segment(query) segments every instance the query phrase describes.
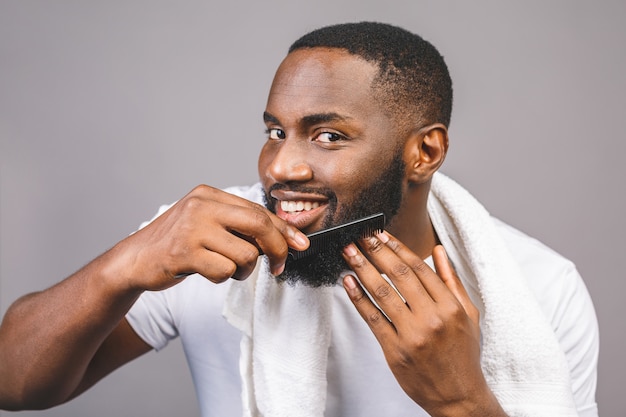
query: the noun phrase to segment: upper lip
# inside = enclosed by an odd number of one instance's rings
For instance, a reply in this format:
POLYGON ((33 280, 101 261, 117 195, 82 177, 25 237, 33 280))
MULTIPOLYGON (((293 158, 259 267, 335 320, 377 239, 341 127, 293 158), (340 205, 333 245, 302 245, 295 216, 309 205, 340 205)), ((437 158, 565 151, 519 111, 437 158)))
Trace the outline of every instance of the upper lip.
POLYGON ((304 193, 286 190, 274 190, 270 192, 271 196, 277 200, 282 201, 313 201, 324 202, 328 200, 328 197, 320 194, 304 193))

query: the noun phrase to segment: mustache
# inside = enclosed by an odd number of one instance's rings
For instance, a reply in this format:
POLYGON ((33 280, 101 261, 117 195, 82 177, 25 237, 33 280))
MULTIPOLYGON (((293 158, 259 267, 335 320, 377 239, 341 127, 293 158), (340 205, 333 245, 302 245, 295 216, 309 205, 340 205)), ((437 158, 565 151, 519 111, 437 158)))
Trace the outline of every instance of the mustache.
POLYGON ((293 184, 275 183, 266 190, 264 192, 265 206, 274 213, 276 212, 276 207, 277 201, 271 197, 271 192, 278 190, 321 195, 326 197, 331 207, 336 206, 337 200, 336 194, 329 188, 325 187, 312 187, 299 184, 293 184))
POLYGON ((337 199, 335 194, 330 188, 324 187, 314 187, 306 186, 298 184, 292 184, 274 183, 267 191, 266 189, 266 194, 269 195, 274 191, 278 190, 285 191, 290 191, 294 192, 315 194, 322 195, 329 199, 337 199))

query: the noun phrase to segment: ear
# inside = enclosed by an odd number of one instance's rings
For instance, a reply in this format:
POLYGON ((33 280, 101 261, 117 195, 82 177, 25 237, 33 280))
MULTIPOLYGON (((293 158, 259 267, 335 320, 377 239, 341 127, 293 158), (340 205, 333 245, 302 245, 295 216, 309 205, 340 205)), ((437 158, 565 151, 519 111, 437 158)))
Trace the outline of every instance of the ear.
POLYGON ((437 171, 444 161, 448 148, 448 133, 445 125, 438 123, 421 128, 410 134, 405 143, 404 154, 404 159, 407 171, 407 179, 410 184, 421 184, 430 180, 433 174, 437 171))

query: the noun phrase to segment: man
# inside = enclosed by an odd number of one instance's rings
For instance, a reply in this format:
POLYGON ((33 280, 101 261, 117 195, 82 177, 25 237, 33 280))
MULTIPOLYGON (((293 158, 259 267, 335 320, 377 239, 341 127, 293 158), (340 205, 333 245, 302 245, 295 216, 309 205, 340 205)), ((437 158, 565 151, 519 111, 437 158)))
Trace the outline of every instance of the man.
POLYGON ((200 185, 145 226, 56 286, 18 300, 7 312, 0 330, 0 406, 7 409, 44 408, 72 399, 123 364, 179 335, 187 352, 203 415, 328 416, 370 415, 493 416, 537 415, 596 416, 597 326, 591 301, 573 265, 537 242, 494 219, 461 187, 437 172, 446 155, 452 99, 451 82, 444 61, 432 45, 402 29, 376 22, 328 26, 296 40, 276 73, 264 114, 268 138, 259 158, 260 184, 221 191, 200 185), (287 262, 287 248, 306 249, 307 233, 380 211, 389 219, 385 232, 322 253, 312 261, 287 262))

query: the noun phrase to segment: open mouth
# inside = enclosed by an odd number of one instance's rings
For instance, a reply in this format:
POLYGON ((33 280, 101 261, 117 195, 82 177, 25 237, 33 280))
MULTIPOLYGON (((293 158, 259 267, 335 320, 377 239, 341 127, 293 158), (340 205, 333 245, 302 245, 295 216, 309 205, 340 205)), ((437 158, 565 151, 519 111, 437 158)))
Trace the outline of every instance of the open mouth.
POLYGON ((297 201, 290 201, 282 200, 284 201, 279 201, 280 207, 282 211, 288 214, 299 213, 299 212, 308 211, 318 208, 321 204, 317 201, 305 201, 301 200, 297 201))
POLYGON ((324 222, 324 215, 328 206, 328 200, 325 196, 314 194, 309 195, 281 190, 275 190, 270 193, 272 198, 276 199, 275 210, 277 216, 301 230, 305 233, 310 233, 320 229, 324 222))

